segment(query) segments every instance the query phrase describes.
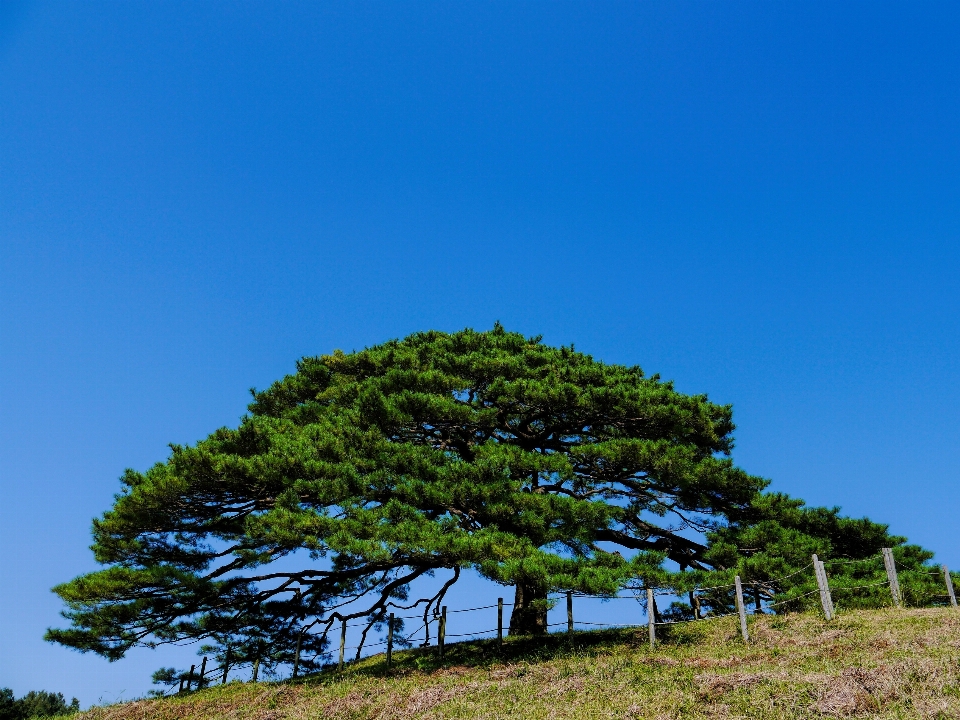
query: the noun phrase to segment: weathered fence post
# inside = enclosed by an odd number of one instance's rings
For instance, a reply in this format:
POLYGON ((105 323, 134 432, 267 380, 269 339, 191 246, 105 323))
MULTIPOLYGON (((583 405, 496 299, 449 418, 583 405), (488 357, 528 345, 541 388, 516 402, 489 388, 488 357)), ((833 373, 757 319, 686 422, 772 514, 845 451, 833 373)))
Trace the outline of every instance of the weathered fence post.
POLYGON ((445 644, 446 618, 447 612, 447 607, 442 605, 438 631, 438 647, 439 657, 443 658, 444 654, 445 644))
POLYGON ((824 566, 816 554, 812 554, 812 560, 822 606, 826 621, 833 620, 834 614, 834 609, 830 592, 829 585, 824 566))
POLYGON ((830 620, 834 619, 836 614, 834 604, 832 600, 832 592, 830 588, 828 576, 826 572, 824 561, 819 561, 820 572, 823 582, 824 592, 829 610, 830 620))
POLYGON ((295 680, 298 676, 300 660, 303 633, 303 629, 301 629, 297 636, 297 640, 295 649, 295 653, 293 671, 292 676, 295 680))
POLYGON ((744 604, 741 580, 739 575, 735 577, 736 599, 740 625, 741 633, 745 643, 749 643, 750 640, 748 631, 746 614, 744 604))
POLYGON ((206 671, 207 659, 205 655, 202 660, 198 682, 197 689, 201 689, 204 687, 206 671))
POLYGON ((694 618, 697 620, 701 620, 701 607, 699 597, 693 589, 689 593, 689 597, 694 614, 694 618))
POLYGON ((338 670, 342 672, 344 665, 345 644, 347 631, 347 620, 342 620, 339 654, 338 670))
POLYGON ((231 654, 230 648, 228 647, 225 652, 225 656, 223 668, 222 679, 222 683, 220 683, 225 685, 227 681, 229 668, 230 664, 231 654))
POLYGON ((185 678, 181 677, 179 686, 178 693, 183 693, 184 689, 185 678))
POLYGON ((258 675, 260 663, 260 658, 261 657, 257 656, 254 661, 253 666, 252 678, 251 683, 257 683, 258 679, 258 675))
POLYGON ((195 668, 195 664, 192 664, 189 673, 187 681, 187 691, 190 692, 192 686, 195 668))
POLYGON ((952 577, 946 565, 941 565, 950 601, 951 606, 957 607, 957 603, 955 593, 952 577))
POLYGON ((654 590, 648 587, 646 590, 648 615, 648 630, 650 647, 654 649, 656 641, 655 620, 654 590))
POLYGON ((571 591, 567 591, 566 595, 567 605, 567 620, 568 638, 572 641, 574 629, 573 602, 573 595, 571 591))
POLYGON ((392 663, 393 644, 394 636, 394 613, 390 613, 388 620, 388 633, 387 642, 386 661, 388 669, 391 667, 392 663))
POLYGON ((902 597, 898 580, 895 561, 891 548, 883 548, 882 550, 884 563, 894 604, 898 607, 902 604, 902 597))
POLYGON ((503 639, 503 612, 504 602, 502 597, 498 599, 498 647, 502 647, 503 639))

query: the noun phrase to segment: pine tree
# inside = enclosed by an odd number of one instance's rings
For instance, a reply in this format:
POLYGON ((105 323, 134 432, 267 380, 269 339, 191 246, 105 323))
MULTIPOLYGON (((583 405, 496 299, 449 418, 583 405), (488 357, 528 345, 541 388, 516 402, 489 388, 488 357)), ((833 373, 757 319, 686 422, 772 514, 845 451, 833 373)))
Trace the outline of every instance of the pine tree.
POLYGON ((56 693, 44 691, 31 691, 19 699, 15 698, 13 691, 8 688, 0 688, 0 720, 29 720, 33 718, 54 718, 73 714, 79 712, 79 701, 74 697, 68 705, 62 693, 56 693))
MULTIPOLYGON (((714 569, 707 573, 694 573, 674 578, 678 588, 685 590, 696 584, 711 587, 728 585, 736 574, 742 578, 746 594, 756 607, 786 612, 818 606, 820 602, 811 562, 813 553, 825 563, 832 594, 837 605, 846 608, 884 606, 893 602, 881 556, 882 547, 893 548, 904 604, 918 606, 943 605, 948 602, 944 580, 940 570, 928 564, 934 553, 907 542, 905 537, 890 534, 888 526, 863 518, 851 518, 841 515, 840 508, 808 507, 802 500, 780 493, 761 493, 756 496, 749 510, 736 521, 713 529, 706 534, 708 548, 703 554, 704 561, 714 569)), ((703 612, 726 613, 734 610, 733 590, 719 587, 696 598, 703 612)), ((676 603, 670 612, 679 619, 694 616, 692 604, 676 603)))
POLYGON ((341 352, 300 360, 296 373, 257 393, 237 428, 222 428, 193 446, 172 446, 171 457, 144 472, 126 471, 114 506, 94 523, 94 554, 104 568, 54 588, 66 603, 70 628, 48 630, 48 639, 116 660, 131 647, 204 637, 239 657, 268 656, 284 662, 300 632, 322 656, 327 631, 341 620, 362 618, 375 631, 392 608, 419 608, 426 619, 463 568, 472 568, 497 583, 516 586, 510 633, 544 633, 549 590, 614 593, 627 582, 663 582, 666 558, 686 569, 710 570, 706 544, 689 538, 690 532, 741 519, 765 483, 732 465, 732 407, 677 392, 671 384, 633 367, 601 363, 571 347, 552 347, 497 326, 492 331, 427 332, 348 354, 341 352), (417 595, 418 579, 436 573, 448 580, 434 595, 417 595))

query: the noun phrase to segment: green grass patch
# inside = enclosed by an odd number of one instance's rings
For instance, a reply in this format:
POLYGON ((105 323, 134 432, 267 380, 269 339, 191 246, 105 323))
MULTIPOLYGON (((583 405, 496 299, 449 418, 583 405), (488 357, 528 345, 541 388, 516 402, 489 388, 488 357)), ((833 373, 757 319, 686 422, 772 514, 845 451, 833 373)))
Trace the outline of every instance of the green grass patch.
POLYGON ((408 718, 524 718, 609 718, 665 720, 672 718, 763 718, 780 719, 837 717, 916 718, 960 718, 960 612, 950 608, 851 611, 826 624, 820 615, 757 616, 750 619, 751 644, 742 643, 735 617, 678 625, 658 633, 660 643, 650 650, 645 628, 575 633, 572 639, 560 634, 542 638, 507 638, 501 647, 489 640, 448 645, 444 659, 433 648, 396 651, 392 668, 387 668, 382 655, 363 659, 340 672, 332 669, 291 682, 249 684, 235 682, 172 698, 143 700, 90 710, 81 716, 86 720, 173 720, 181 718, 251 720, 279 720, 308 718, 402 720, 408 718))

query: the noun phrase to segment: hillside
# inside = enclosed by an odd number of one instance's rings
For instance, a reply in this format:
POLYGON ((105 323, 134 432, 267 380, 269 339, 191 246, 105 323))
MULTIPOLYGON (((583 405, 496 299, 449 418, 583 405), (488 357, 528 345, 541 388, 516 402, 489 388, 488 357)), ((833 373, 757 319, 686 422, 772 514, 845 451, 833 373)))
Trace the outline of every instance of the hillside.
POLYGON ((960 718, 960 612, 950 608, 860 611, 844 613, 828 625, 815 613, 750 618, 752 645, 743 645, 732 617, 673 627, 654 651, 646 645, 646 630, 577 633, 572 649, 561 636, 537 642, 509 639, 499 654, 491 641, 451 645, 442 666, 433 655, 414 651, 396 653, 394 670, 387 674, 381 656, 364 660, 341 674, 328 672, 293 683, 232 683, 179 697, 139 701, 91 710, 79 716, 86 720, 218 719, 269 720, 318 718, 400 720, 406 718, 651 718, 807 718, 854 715, 881 718, 960 718))

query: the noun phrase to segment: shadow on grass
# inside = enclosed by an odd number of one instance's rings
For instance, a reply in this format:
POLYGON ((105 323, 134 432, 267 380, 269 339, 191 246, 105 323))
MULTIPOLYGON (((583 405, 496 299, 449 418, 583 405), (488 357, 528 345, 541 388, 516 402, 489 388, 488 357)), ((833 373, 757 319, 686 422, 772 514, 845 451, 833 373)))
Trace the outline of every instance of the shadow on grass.
MULTIPOLYGON (((486 639, 453 643, 445 646, 444 656, 440 658, 437 646, 394 651, 392 666, 387 668, 385 654, 370 656, 349 664, 340 673, 334 665, 294 681, 298 683, 319 683, 334 682, 349 676, 363 676, 382 677, 413 672, 431 673, 453 667, 481 668, 493 665, 517 663, 540 663, 562 658, 601 654, 626 646, 640 650, 650 647, 646 627, 577 631, 571 636, 566 633, 554 633, 543 636, 505 637, 502 645, 494 639, 486 639)), ((680 647, 702 642, 707 630, 699 625, 680 624, 657 628, 657 647, 680 647)))
POLYGON ((383 652, 346 665, 342 673, 333 664, 318 672, 304 676, 295 681, 308 683, 332 681, 351 675, 385 676, 393 674, 402 674, 412 671, 428 673, 452 667, 487 667, 492 665, 522 662, 541 662, 563 657, 602 652, 610 648, 627 644, 636 645, 641 639, 635 628, 574 632, 572 638, 565 633, 554 633, 543 636, 506 637, 501 645, 496 639, 484 639, 446 644, 442 659, 436 646, 394 651, 392 666, 388 668, 383 652))

